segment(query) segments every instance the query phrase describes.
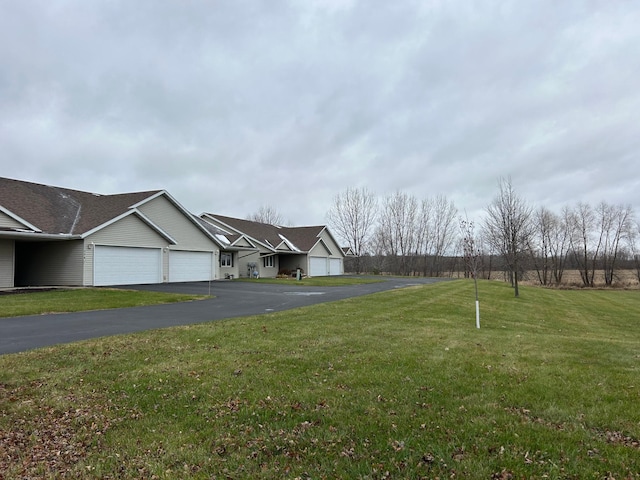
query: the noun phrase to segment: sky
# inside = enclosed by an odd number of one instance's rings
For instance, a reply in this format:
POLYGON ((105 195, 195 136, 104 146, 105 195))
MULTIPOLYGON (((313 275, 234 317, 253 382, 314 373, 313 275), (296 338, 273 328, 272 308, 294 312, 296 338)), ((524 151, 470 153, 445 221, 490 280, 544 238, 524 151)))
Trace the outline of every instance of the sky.
POLYGON ((640 2, 616 0, 506 0, 502 1, 436 0, 208 0, 0 0, 0 176, 104 194, 164 189, 193 214, 207 212, 243 218, 265 206, 275 208, 289 225, 324 224, 334 196, 350 187, 366 188, 381 200, 398 191, 424 199, 443 194, 471 218, 478 217, 497 194, 499 178, 510 178, 516 192, 534 207, 543 206, 556 211, 579 202, 629 204, 640 214, 640 2))

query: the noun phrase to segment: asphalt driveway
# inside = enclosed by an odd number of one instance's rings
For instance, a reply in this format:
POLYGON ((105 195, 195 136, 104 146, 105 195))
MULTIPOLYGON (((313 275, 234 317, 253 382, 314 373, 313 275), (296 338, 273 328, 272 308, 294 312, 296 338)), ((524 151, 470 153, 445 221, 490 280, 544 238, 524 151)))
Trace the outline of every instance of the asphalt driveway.
POLYGON ((267 313, 338 300, 414 285, 434 283, 446 279, 380 277, 385 279, 379 283, 334 287, 310 287, 226 281, 174 283, 169 284, 125 286, 121 288, 208 295, 212 294, 213 298, 199 301, 118 309, 60 314, 39 315, 8 318, 0 318, 0 354, 15 353, 41 347, 99 337, 166 327, 199 323, 229 318, 267 313))

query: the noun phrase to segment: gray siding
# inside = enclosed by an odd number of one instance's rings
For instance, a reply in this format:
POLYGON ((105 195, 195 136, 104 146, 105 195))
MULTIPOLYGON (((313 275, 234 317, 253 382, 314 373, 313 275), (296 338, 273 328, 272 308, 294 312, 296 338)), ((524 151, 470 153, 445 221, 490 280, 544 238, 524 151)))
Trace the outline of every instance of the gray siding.
POLYGON ((3 212, 0 212, 0 227, 7 228, 25 228, 25 226, 3 212))
POLYGON ((252 246, 244 237, 242 238, 241 238, 235 243, 234 244, 235 247, 243 247, 254 248, 253 244, 252 246))
POLYGON ((238 271, 240 277, 248 277, 248 264, 252 262, 255 263, 259 268, 261 260, 257 252, 244 252, 240 251, 238 254, 238 265, 239 273, 238 271))
POLYGON ((14 252, 14 240, 0 240, 0 288, 9 288, 14 286, 14 263, 15 259, 14 252))
MULTIPOLYGON (((140 211, 175 240, 178 245, 169 245, 168 249, 175 250, 212 252, 214 259, 219 251, 218 245, 166 197, 162 195, 138 207, 140 211)), ((169 256, 166 252, 163 257, 163 281, 168 281, 169 263, 169 256)), ((221 278, 216 259, 212 265, 212 278, 221 278)))
POLYGON ((162 281, 164 282, 168 282, 169 280, 170 256, 168 250, 169 249, 163 249, 162 254, 162 281))
POLYGON ((279 255, 273 255, 274 261, 274 267, 264 267, 264 259, 260 258, 258 261, 259 273, 261 277, 268 278, 275 278, 279 270, 279 255))
POLYGON ((78 286, 83 284, 83 243, 80 239, 76 241, 48 242, 44 243, 37 242, 21 243, 21 248, 27 249, 26 253, 22 256, 16 274, 16 283, 22 286, 33 286, 56 285, 78 286))
POLYGON ((324 229, 320 237, 324 242, 325 246, 320 242, 316 244, 312 250, 309 253, 310 256, 327 256, 331 258, 345 258, 341 248, 335 243, 330 235, 324 229), (331 252, 330 256, 326 249, 327 246, 331 252))
POLYGON ((213 251, 218 249, 211 239, 182 213, 175 205, 164 196, 160 196, 144 204, 138 208, 140 211, 171 236, 177 243, 176 249, 185 250, 213 251))
POLYGON ((130 215, 108 226, 85 238, 85 242, 104 245, 125 246, 152 247, 164 247, 168 245, 168 241, 159 234, 140 219, 134 215, 130 215))
POLYGON ((329 257, 331 252, 325 244, 321 242, 318 242, 309 252, 308 256, 325 257, 329 257))

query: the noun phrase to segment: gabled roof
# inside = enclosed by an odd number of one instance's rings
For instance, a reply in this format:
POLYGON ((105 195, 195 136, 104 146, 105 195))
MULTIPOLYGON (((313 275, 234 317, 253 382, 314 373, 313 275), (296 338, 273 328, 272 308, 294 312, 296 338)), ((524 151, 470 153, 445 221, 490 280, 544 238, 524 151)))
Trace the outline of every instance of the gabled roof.
POLYGON ((25 225, 25 230, 37 233, 60 235, 81 235, 127 212, 133 204, 134 205, 162 191, 151 191, 110 195, 103 195, 5 178, 0 178, 0 205, 5 212, 25 225))
POLYGON ((224 250, 237 250, 258 249, 245 235, 227 231, 212 224, 199 217, 195 217, 198 221, 218 243, 224 250))
MULTIPOLYGON (((304 252, 308 252, 314 248, 319 243, 325 243, 321 238, 321 235, 326 228, 325 226, 305 226, 303 227, 282 227, 281 232, 286 238, 304 252)), ((330 252, 334 254, 339 252, 330 252)))
MULTIPOLYGON (((326 230, 326 226, 283 227, 257 222, 209 213, 204 213, 200 216, 206 221, 207 217, 223 227, 238 234, 244 234, 267 249, 273 252, 292 253, 307 253, 314 248, 315 245, 322 241, 321 234, 326 230)), ((331 252, 334 253, 342 253, 341 249, 340 252, 331 252)))
POLYGON ((148 225, 173 245, 177 242, 170 236, 137 208, 159 196, 164 196, 205 234, 218 243, 222 243, 212 235, 199 219, 184 208, 165 190, 157 190, 129 193, 105 195, 5 178, 0 177, 0 211, 19 224, 20 228, 3 228, 1 233, 6 236, 55 239, 83 238, 129 215, 134 215, 148 225))
POLYGON ((277 227, 268 224, 208 213, 204 213, 200 216, 206 221, 208 219, 215 221, 217 227, 230 234, 243 235, 267 249, 275 251, 277 245, 279 245, 282 241, 276 233, 277 227))
POLYGON ((355 256, 355 255, 351 247, 349 246, 345 246, 347 247, 341 247, 342 250, 345 256, 355 256))

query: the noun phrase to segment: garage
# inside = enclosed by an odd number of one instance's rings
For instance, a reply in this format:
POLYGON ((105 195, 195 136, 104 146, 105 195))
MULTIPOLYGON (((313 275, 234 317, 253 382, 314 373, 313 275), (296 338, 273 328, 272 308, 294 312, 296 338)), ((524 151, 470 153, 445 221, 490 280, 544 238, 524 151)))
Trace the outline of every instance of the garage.
POLYGON ((309 257, 310 271, 310 277, 319 276, 325 276, 329 275, 327 257, 309 257))
POLYGON ((94 286, 162 283, 162 249, 154 248, 108 246, 96 245, 94 253, 94 286))
POLYGON ((169 254, 169 282, 205 281, 213 278, 212 272, 213 258, 213 252, 182 251, 172 250, 169 254))
POLYGON ((330 258, 329 261, 329 275, 342 275, 343 271, 343 263, 342 259, 338 258, 330 258))

